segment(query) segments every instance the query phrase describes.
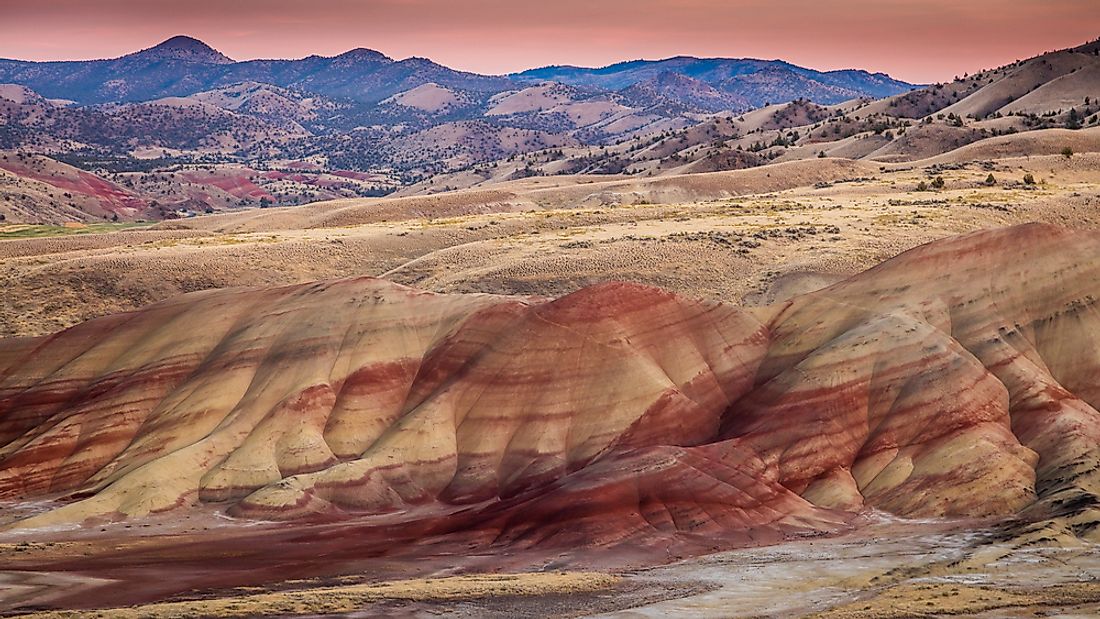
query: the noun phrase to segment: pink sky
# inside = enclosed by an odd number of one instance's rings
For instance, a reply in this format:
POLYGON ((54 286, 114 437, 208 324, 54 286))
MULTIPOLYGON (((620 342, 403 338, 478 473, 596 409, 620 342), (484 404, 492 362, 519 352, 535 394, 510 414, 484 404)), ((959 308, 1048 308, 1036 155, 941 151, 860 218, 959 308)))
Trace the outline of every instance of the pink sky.
POLYGON ((779 58, 816 69, 863 68, 915 82, 939 81, 1054 49, 1076 45, 1100 36, 1100 8, 1095 0, 926 0, 918 2, 891 0, 522 0, 197 0, 174 2, 159 0, 0 0, 0 57, 39 60, 108 58, 147 47, 178 33, 201 39, 234 59, 297 58, 312 54, 333 55, 354 47, 370 47, 397 59, 420 55, 455 68, 488 73, 501 73, 550 64, 600 66, 622 60, 680 55, 779 58))

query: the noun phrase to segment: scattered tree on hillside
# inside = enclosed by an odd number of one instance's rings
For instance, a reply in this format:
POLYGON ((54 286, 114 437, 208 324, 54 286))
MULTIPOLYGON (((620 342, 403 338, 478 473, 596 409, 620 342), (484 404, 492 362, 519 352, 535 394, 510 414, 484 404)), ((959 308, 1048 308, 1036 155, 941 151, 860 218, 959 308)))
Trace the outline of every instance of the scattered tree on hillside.
POLYGON ((1067 159, 1070 159, 1074 153, 1071 147, 1067 146, 1061 150, 1061 155, 1067 159))
POLYGON ((1067 129, 1073 129, 1075 130, 1081 128, 1080 116, 1075 107, 1070 109, 1065 125, 1067 129))
POLYGON ((1034 176, 1030 173, 1026 173, 1023 178, 1024 185, 1035 185, 1035 181, 1034 176))
POLYGON ((942 176, 936 176, 931 183, 931 187, 938 190, 944 188, 945 182, 942 176))
POLYGON ((990 186, 995 185, 997 181, 992 173, 991 173, 986 177, 985 181, 985 185, 990 186))

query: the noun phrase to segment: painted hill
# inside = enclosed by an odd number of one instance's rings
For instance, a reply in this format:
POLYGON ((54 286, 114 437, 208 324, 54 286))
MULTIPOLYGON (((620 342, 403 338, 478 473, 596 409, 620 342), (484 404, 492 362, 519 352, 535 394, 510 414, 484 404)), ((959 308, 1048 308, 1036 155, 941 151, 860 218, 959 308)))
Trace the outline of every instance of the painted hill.
POLYGON ((172 219, 247 207, 263 207, 278 204, 296 204, 345 197, 364 197, 381 195, 376 183, 386 180, 373 175, 345 170, 321 171, 316 169, 262 170, 236 164, 182 167, 165 170, 152 167, 137 171, 93 173, 49 157, 0 151, 0 221, 11 224, 151 220, 172 219))
POLYGON ((777 539, 786 533, 834 530, 868 507, 918 517, 1021 515, 1031 520, 1060 517, 1069 530, 1092 540, 1089 499, 1097 490, 1100 435, 1096 299, 1100 297, 1100 237, 1031 224, 968 235, 922 246, 839 284, 760 312, 694 301, 641 285, 604 284, 557 299, 428 294, 370 278, 347 279, 276 288, 235 289, 188 294, 130 313, 96 319, 49 337, 0 342, 0 499, 58 498, 63 504, 14 524, 20 528, 128 518, 216 503, 240 518, 369 517, 389 535, 416 530, 510 548, 609 548, 625 543, 693 550, 777 539))

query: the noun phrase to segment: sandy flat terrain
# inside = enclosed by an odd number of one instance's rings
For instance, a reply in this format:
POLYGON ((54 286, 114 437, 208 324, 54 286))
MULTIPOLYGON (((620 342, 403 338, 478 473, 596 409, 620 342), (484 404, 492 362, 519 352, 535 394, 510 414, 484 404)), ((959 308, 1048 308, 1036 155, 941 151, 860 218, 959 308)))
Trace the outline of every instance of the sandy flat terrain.
MULTIPOLYGON (((834 619, 924 617, 945 613, 973 617, 1095 616, 1100 610, 1100 557, 1090 545, 1020 544, 1004 539, 1004 523, 963 521, 910 521, 872 513, 865 527, 844 535, 795 540, 779 545, 724 552, 652 568, 607 571, 535 572, 452 576, 444 575, 375 582, 369 573, 349 574, 333 579, 308 579, 183 596, 178 600, 107 609, 31 613, 35 617, 183 617, 187 616, 240 617, 259 613, 298 616, 353 613, 345 616, 458 617, 590 617, 597 619, 808 616, 834 619)), ((0 573, 9 597, 64 583, 65 575, 0 573)), ((27 543, 19 554, 51 552, 42 543, 27 543)), ((15 544, 0 549, 10 557, 15 544)), ((71 577, 70 588, 85 584, 71 577)))

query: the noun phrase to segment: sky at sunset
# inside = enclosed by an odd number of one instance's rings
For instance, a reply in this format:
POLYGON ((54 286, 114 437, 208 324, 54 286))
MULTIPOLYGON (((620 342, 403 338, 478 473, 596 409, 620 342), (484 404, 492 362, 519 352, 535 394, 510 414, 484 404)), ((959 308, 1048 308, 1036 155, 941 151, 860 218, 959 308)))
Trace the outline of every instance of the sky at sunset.
POLYGON ((561 0, 529 2, 514 0, 235 0, 145 1, 99 0, 0 0, 0 57, 39 60, 84 59, 116 56, 150 46, 177 33, 198 37, 234 59, 298 58, 313 54, 332 55, 357 47, 370 47, 397 59, 420 55, 455 68, 486 73, 501 73, 550 64, 600 66, 623 60, 678 55, 779 58, 816 69, 863 68, 914 82, 941 81, 1054 49, 1072 46, 1100 37, 1100 0, 926 0, 919 2, 889 0, 561 0))

